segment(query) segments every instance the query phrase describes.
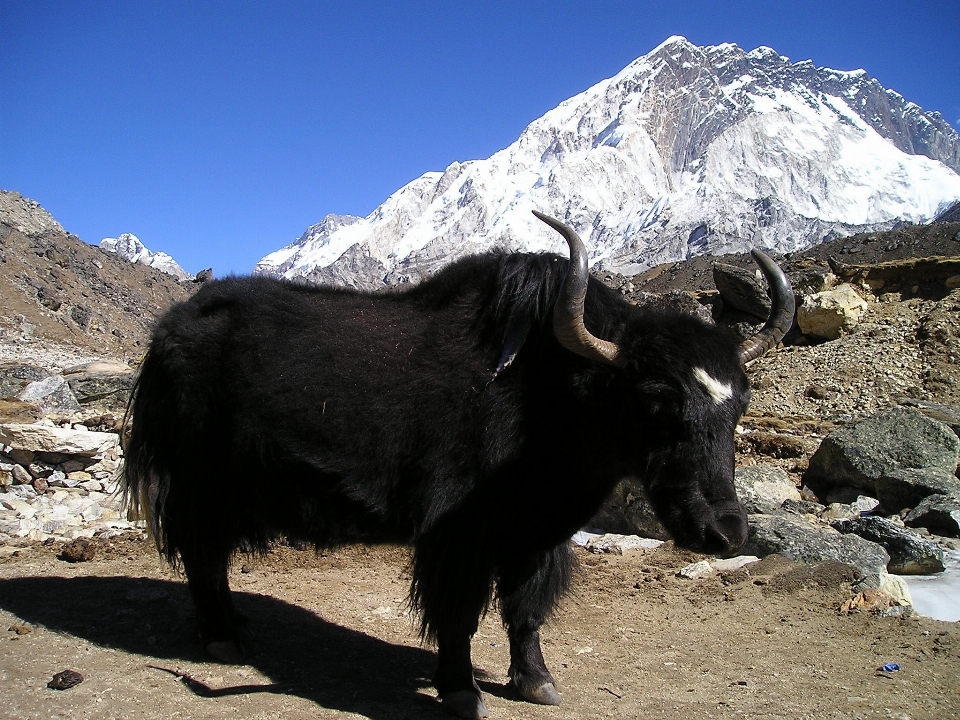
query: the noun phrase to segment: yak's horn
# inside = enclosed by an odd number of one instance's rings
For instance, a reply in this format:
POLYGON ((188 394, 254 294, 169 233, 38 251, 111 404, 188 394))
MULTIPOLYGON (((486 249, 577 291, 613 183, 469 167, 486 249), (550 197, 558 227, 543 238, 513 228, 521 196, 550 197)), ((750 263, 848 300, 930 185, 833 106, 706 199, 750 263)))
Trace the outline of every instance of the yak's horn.
POLYGON ((556 219, 535 211, 534 215, 561 234, 570 248, 569 272, 563 282, 560 293, 553 310, 553 328, 555 336, 563 347, 586 358, 607 364, 622 365, 620 349, 615 343, 596 338, 585 327, 583 319, 584 305, 589 279, 587 253, 580 238, 574 230, 556 219))
POLYGON ((759 250, 752 250, 752 256, 759 266, 770 287, 772 306, 769 318, 761 330, 750 338, 740 344, 740 360, 745 364, 759 357, 778 344, 793 324, 795 309, 795 297, 788 278, 771 258, 759 250))

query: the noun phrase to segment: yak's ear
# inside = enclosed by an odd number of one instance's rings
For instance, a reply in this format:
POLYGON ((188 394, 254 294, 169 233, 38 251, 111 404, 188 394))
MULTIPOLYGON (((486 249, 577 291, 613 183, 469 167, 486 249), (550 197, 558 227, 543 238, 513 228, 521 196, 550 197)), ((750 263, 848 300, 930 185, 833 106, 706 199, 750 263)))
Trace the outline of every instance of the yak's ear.
POLYGON ((513 313, 508 323, 502 353, 497 366, 491 377, 491 382, 512 364, 526 340, 532 325, 532 320, 527 314, 513 313))

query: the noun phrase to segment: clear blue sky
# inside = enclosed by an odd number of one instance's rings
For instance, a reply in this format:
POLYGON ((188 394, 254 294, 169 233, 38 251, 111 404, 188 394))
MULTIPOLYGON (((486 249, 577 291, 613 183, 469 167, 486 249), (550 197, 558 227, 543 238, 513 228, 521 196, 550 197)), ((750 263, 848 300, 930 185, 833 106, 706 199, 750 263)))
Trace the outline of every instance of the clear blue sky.
POLYGON ((860 68, 925 109, 940 111, 955 127, 960 126, 960 1, 942 1, 680 2, 468 0, 402 2, 188 1, 0 0, 0 186, 38 200, 70 231, 91 243, 129 231, 153 250, 165 250, 192 272, 212 265, 218 275, 249 272, 260 257, 288 243, 328 213, 366 215, 396 189, 428 170, 441 170, 453 161, 486 157, 511 143, 528 123, 567 98, 608 77, 676 33, 700 45, 734 42, 747 50, 764 44, 791 58, 843 70, 860 68))

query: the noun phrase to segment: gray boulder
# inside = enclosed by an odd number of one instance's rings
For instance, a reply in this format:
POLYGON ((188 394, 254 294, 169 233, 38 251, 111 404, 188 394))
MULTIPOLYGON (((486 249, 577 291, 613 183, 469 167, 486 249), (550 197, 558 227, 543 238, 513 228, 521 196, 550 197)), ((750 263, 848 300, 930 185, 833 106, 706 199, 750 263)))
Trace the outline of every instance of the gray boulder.
POLYGON ((719 292, 725 306, 764 320, 770 315, 771 303, 766 288, 754 271, 720 262, 715 262, 713 269, 714 284, 719 292))
POLYGON ((0 398, 18 398, 26 386, 33 382, 40 381, 55 374, 51 371, 34 366, 22 364, 2 364, 0 368, 0 398))
POLYGON ((960 537, 960 498, 946 495, 931 495, 919 503, 904 519, 905 526, 914 527, 923 527, 938 535, 953 537, 960 537))
POLYGON ((901 400, 901 404, 909 407, 913 407, 919 410, 929 417, 945 424, 950 427, 954 433, 960 436, 960 408, 924 400, 909 399, 901 400))
POLYGON ((95 362, 67 369, 63 372, 67 383, 81 405, 96 405, 106 409, 119 410, 125 409, 136 375, 128 366, 119 363, 95 362))
POLYGON ((750 538, 742 552, 763 557, 773 554, 781 554, 797 562, 812 563, 833 560, 853 566, 865 575, 874 575, 885 571, 890 558, 886 551, 880 546, 854 535, 845 535, 831 528, 817 525, 797 516, 781 515, 757 515, 749 515, 750 538))
POLYGON ((61 375, 53 375, 42 380, 29 383, 20 394, 19 400, 38 406, 47 413, 66 415, 72 415, 80 412, 81 408, 69 385, 61 375))
POLYGON ((756 465, 737 468, 735 472, 735 485, 738 497, 749 513, 779 513, 783 504, 786 500, 801 501, 800 492, 783 469, 776 467, 756 465))
POLYGON ((876 480, 902 469, 935 469, 951 474, 955 471, 960 453, 960 440, 947 426, 911 408, 896 407, 845 426, 832 432, 826 437, 810 460, 806 480, 815 482, 819 481, 828 485, 852 485, 876 493, 876 480))
POLYGON ((839 520, 830 524, 833 528, 844 534, 853 534, 884 547, 891 558, 887 566, 888 572, 901 575, 923 575, 936 573, 944 571, 944 555, 942 549, 934 543, 922 538, 915 532, 900 526, 885 518, 873 516, 846 520, 839 520))
POLYGON ((960 496, 960 480, 955 475, 936 469, 914 469, 910 468, 893 471, 876 479, 875 486, 877 496, 884 509, 889 513, 897 513, 906 508, 914 508, 925 498, 934 494, 960 496))
POLYGON ((639 481, 627 478, 618 484, 599 512, 592 518, 587 527, 599 529, 605 532, 666 540, 670 539, 670 535, 656 517, 654 512, 646 497, 639 481))

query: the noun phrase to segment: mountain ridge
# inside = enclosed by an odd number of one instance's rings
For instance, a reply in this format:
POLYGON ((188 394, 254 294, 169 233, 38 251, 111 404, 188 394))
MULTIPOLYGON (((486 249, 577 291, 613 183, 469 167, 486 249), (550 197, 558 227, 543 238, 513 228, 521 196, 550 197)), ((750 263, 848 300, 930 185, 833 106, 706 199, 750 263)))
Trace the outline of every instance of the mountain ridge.
POLYGON ((368 288, 418 280, 461 255, 498 246, 508 250, 562 251, 561 242, 532 218, 531 208, 559 216, 578 230, 589 249, 593 268, 632 274, 657 264, 699 255, 738 252, 755 245, 784 253, 839 236, 925 221, 960 196, 960 137, 937 113, 928 113, 863 72, 818 68, 810 61, 793 63, 766 46, 747 52, 732 44, 699 47, 676 35, 611 77, 566 100, 531 123, 514 143, 486 159, 452 163, 443 171, 429 171, 395 192, 366 218, 330 215, 309 228, 297 241, 261 259, 253 272, 368 288))

